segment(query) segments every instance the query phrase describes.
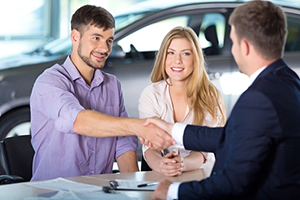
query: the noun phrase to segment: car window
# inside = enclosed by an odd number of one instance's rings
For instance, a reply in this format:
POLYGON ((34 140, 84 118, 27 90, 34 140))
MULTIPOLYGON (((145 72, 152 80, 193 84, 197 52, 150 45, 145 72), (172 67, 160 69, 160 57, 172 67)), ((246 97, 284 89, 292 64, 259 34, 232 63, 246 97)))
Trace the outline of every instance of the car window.
POLYGON ((125 52, 129 52, 130 50, 130 46, 133 45, 136 49, 136 50, 141 52, 146 51, 157 51, 159 48, 164 36, 166 35, 168 31, 177 26, 187 26, 188 21, 188 17, 186 16, 177 16, 179 17, 175 17, 160 21, 147 26, 133 33, 122 39, 118 42, 118 46, 119 44, 125 52))
POLYGON ((127 14, 116 16, 115 17, 116 28, 115 31, 116 31, 123 28, 144 17, 147 15, 149 15, 155 11, 147 11, 149 12, 145 12, 137 13, 127 14))
POLYGON ((222 14, 218 13, 208 13, 203 16, 202 23, 200 29, 199 38, 200 44, 204 51, 206 55, 218 55, 220 54, 220 50, 223 46, 224 44, 225 28, 225 18, 222 14))
MULTIPOLYGON (((167 19, 154 23, 143 28, 129 35, 118 42, 118 46, 119 44, 125 52, 129 52, 131 48, 130 46, 133 45, 137 51, 141 52, 150 51, 158 51, 159 47, 164 36, 173 28, 177 26, 191 26, 199 36, 199 41, 203 49, 208 48, 215 48, 215 43, 218 49, 222 48, 224 43, 225 27, 225 18, 222 14, 218 13, 206 13, 208 14, 193 16, 179 16, 167 19), (194 29, 200 28, 200 32, 194 29), (191 19, 194 20, 191 25, 191 19), (215 26, 215 29, 210 27, 215 26), (216 36, 214 39, 214 35, 216 36)), ((209 53, 207 49, 207 55, 218 54, 220 53, 209 53)))
POLYGON ((286 41, 285 52, 289 52, 300 51, 300 17, 291 16, 287 16, 288 32, 287 40, 286 41))

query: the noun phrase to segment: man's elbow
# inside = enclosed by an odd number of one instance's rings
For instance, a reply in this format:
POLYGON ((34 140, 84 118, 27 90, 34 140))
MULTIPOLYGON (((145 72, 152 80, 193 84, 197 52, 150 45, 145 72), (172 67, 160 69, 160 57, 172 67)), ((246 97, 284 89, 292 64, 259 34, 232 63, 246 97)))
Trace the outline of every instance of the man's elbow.
POLYGON ((78 125, 78 121, 77 123, 75 119, 75 122, 73 124, 73 132, 78 134, 80 131, 80 126, 78 125))
POLYGON ((81 117, 82 119, 83 111, 80 111, 77 116, 73 124, 73 132, 78 134, 82 133, 83 130, 82 129, 83 127, 81 117))

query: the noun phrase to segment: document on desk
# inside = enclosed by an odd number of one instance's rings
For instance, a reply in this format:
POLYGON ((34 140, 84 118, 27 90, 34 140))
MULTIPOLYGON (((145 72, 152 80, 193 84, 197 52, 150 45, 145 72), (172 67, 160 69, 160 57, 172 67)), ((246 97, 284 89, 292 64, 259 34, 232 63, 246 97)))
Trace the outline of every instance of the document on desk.
POLYGON ((124 180, 116 179, 116 181, 118 184, 117 189, 132 190, 141 190, 154 191, 156 188, 158 184, 157 182, 142 181, 138 181, 124 180), (140 185, 146 185, 142 187, 137 187, 140 185))
POLYGON ((115 199, 122 200, 138 200, 138 198, 136 198, 128 197, 127 195, 118 193, 111 193, 95 192, 97 191, 91 192, 84 192, 66 191, 58 191, 58 192, 51 196, 46 196, 40 195, 33 197, 25 197, 21 200, 96 200, 94 199, 109 200, 115 199))
POLYGON ((48 181, 34 182, 24 183, 24 184, 32 186, 46 189, 57 190, 70 191, 68 190, 75 191, 93 191, 102 190, 102 187, 93 185, 80 183, 68 180, 64 178, 55 178, 57 179, 47 180, 48 181))
POLYGON ((44 193, 34 197, 26 197, 22 199, 25 200, 63 200, 92 200, 96 199, 107 200, 115 199, 122 200, 128 200, 133 199, 124 194, 117 193, 104 193, 101 186, 98 186, 80 183, 72 181, 62 178, 58 178, 56 179, 38 182, 34 182, 24 183, 22 184, 35 187, 47 189, 54 190, 55 192, 44 193))

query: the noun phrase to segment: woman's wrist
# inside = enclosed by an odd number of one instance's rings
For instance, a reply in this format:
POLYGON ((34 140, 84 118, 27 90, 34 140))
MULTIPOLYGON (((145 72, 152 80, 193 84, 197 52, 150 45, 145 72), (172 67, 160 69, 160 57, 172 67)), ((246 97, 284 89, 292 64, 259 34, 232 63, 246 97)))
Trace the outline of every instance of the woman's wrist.
POLYGON ((185 164, 184 159, 181 155, 181 172, 185 171, 185 164))

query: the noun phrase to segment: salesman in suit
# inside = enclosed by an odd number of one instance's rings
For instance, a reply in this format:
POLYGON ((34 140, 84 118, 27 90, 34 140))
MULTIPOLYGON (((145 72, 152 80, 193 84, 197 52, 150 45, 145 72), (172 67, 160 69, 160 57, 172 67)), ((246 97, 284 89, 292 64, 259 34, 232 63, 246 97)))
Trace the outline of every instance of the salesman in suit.
MULTIPOLYGON (((178 124, 170 124, 158 119, 148 119, 148 123, 154 123, 169 132, 177 142, 183 144, 186 149, 211 152, 216 154, 216 162, 210 177, 204 180, 179 183, 172 183, 166 180, 161 182, 157 187, 152 197, 154 199, 249 199, 300 199, 300 126, 299 122, 300 116, 300 81, 296 73, 289 68, 282 58, 283 50, 287 33, 286 26, 286 18, 283 12, 279 7, 268 1, 250 1, 236 8, 230 17, 232 48, 232 52, 241 72, 249 76, 252 83, 246 91, 242 94, 234 107, 225 127, 215 128, 178 124)), ((147 140, 142 142, 147 144, 147 140)))

